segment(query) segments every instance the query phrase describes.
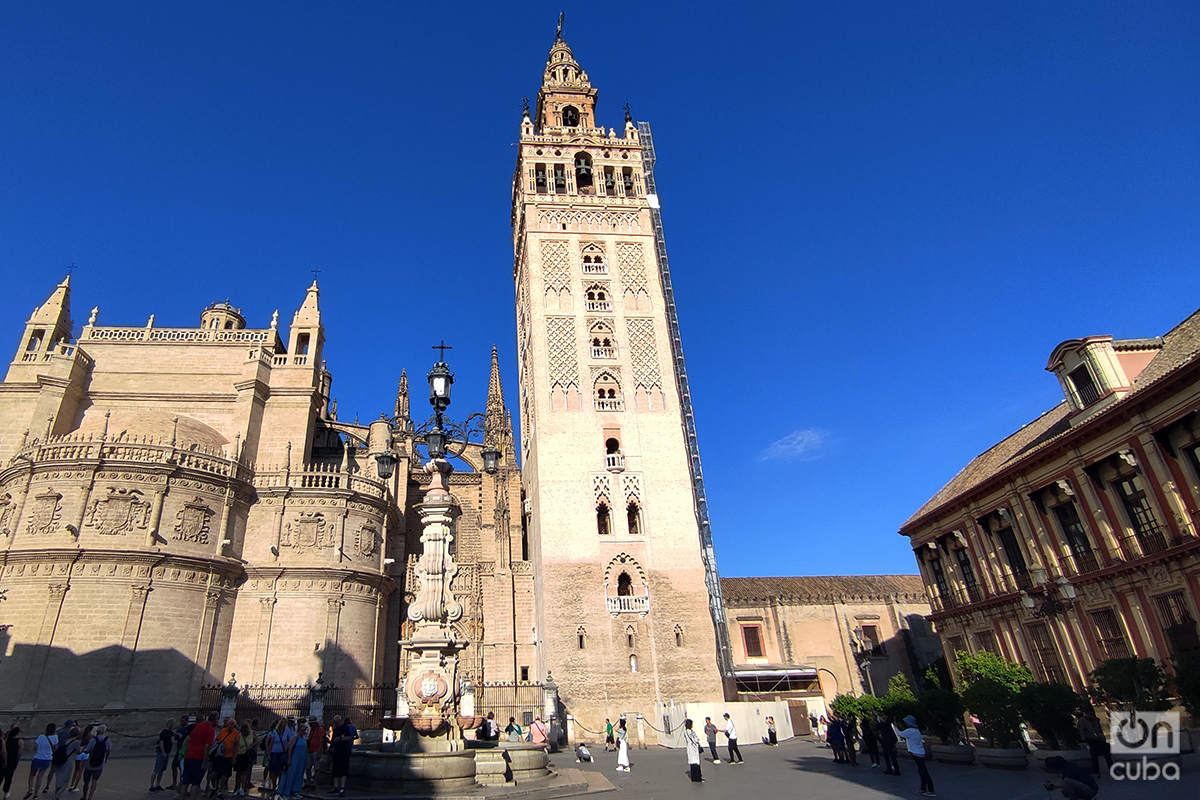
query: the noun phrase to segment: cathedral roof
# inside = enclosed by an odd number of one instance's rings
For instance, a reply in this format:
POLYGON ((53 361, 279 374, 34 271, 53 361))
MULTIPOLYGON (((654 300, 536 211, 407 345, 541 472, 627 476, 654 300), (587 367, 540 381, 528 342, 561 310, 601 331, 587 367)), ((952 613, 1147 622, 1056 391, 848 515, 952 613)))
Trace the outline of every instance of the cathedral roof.
MULTIPOLYGON (((1054 441, 1114 413, 1119 413, 1140 398, 1140 394, 1163 378, 1194 361, 1200 356, 1200 311, 1199 309, 1161 338, 1161 348, 1133 381, 1130 392, 1088 417, 1071 422, 1073 411, 1065 401, 1056 406, 974 458, 901 526, 901 534, 924 517, 953 500, 983 485, 1001 473, 1017 465, 1054 441)), ((1160 341, 1138 339, 1113 342, 1115 349, 1141 347, 1160 341)))
POLYGON ((721 586, 725 600, 730 603, 759 601, 775 598, 814 602, 826 602, 833 599, 876 599, 899 596, 919 601, 926 599, 924 585, 919 575, 861 575, 857 576, 816 576, 721 578, 721 586))

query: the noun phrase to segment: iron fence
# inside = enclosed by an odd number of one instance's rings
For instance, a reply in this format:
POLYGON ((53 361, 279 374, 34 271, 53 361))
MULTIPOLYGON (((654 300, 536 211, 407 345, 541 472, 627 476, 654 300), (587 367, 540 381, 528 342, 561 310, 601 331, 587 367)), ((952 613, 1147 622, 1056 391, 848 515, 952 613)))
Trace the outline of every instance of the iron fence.
MULTIPOLYGON (((239 721, 258 718, 260 731, 272 726, 281 718, 307 716, 311 712, 313 688, 306 684, 242 685, 236 701, 235 716, 239 721)), ((329 686, 325 691, 323 721, 328 722, 335 714, 350 719, 359 729, 379 729, 384 715, 395 712, 396 700, 396 686, 386 685, 329 686)), ((211 685, 201 688, 200 709, 202 713, 217 711, 221 708, 221 685, 211 685)))
POLYGON ((476 712, 483 716, 492 711, 502 730, 512 716, 523 728, 527 728, 533 722, 535 715, 541 715, 545 703, 543 686, 539 683, 519 682, 486 682, 476 689, 476 712))

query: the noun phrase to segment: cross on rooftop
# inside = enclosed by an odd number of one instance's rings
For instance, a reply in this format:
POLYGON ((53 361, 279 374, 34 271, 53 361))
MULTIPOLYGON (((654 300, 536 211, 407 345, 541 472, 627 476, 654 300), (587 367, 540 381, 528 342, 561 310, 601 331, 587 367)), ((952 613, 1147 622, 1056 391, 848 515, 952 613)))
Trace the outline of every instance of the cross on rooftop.
POLYGON ((73 263, 67 267, 68 276, 70 277, 73 273, 73 271, 78 267, 73 263))
POLYGON ((317 276, 323 271, 318 268, 315 268, 311 271, 314 276, 314 282, 316 282, 317 278, 317 276))
POLYGON ((437 349, 440 351, 439 356, 439 361, 444 362, 444 351, 448 349, 452 349, 453 346, 445 345, 444 338, 439 345, 435 345, 430 349, 437 349))

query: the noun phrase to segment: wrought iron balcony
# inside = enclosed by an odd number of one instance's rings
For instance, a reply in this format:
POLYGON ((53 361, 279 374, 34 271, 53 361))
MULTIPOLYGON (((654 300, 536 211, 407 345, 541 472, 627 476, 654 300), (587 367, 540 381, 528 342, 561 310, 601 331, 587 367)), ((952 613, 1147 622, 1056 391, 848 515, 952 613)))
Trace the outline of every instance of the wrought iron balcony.
POLYGON ((623 411, 623 401, 620 399, 595 399, 594 404, 595 410, 600 411, 623 411))
POLYGON ((601 312, 612 312, 612 305, 611 301, 585 301, 584 305, 586 311, 601 312))
POLYGON ((582 273, 588 275, 604 275, 608 274, 608 269, 607 264, 601 263, 586 263, 582 265, 582 273))
POLYGON ((596 359, 612 359, 616 358, 616 347, 593 346, 590 348, 591 358, 596 359))
POLYGON ((618 453, 613 454, 606 454, 605 459, 605 467, 608 472, 618 473, 624 471, 625 467, 625 455, 618 453))

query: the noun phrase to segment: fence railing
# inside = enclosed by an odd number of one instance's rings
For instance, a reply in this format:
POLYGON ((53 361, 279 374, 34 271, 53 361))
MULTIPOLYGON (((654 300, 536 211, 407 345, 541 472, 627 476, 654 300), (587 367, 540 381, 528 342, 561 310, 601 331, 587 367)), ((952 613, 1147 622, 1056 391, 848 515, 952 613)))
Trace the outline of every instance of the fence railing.
MULTIPOLYGON (((266 730, 282 718, 306 716, 312 712, 314 695, 319 691, 306 684, 282 685, 250 685, 242 686, 237 697, 234 714, 239 722, 258 718, 260 730, 266 730)), ((381 727, 383 717, 395 712, 397 688, 393 685, 382 685, 333 686, 323 689, 324 699, 323 722, 328 723, 336 714, 348 719, 359 729, 377 729, 381 727)), ((223 686, 209 685, 201 688, 200 709, 203 713, 220 710, 223 686)))
POLYGON ((511 716, 527 731, 535 716, 542 714, 545 702, 545 694, 543 686, 538 683, 486 682, 476 688, 476 708, 479 715, 484 716, 491 711, 502 731, 511 716))

